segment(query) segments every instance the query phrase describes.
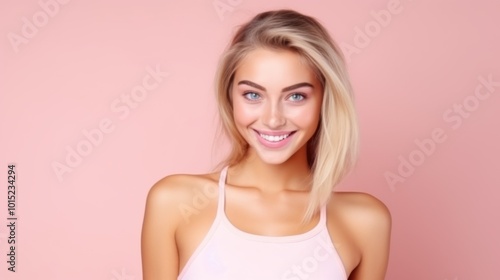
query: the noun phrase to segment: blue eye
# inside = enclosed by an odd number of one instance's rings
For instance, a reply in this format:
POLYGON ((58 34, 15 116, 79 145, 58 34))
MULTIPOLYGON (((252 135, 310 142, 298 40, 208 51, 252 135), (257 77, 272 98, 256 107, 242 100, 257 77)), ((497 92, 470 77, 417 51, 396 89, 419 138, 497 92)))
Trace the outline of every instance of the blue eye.
POLYGON ((260 96, 257 93, 253 92, 247 92, 242 95, 247 99, 251 100, 255 100, 260 96), (251 97, 248 97, 249 96, 251 97))
POLYGON ((295 93, 291 95, 291 99, 294 101, 301 101, 305 99, 305 96, 303 94, 297 93, 295 93), (297 98, 292 98, 295 97, 297 98))

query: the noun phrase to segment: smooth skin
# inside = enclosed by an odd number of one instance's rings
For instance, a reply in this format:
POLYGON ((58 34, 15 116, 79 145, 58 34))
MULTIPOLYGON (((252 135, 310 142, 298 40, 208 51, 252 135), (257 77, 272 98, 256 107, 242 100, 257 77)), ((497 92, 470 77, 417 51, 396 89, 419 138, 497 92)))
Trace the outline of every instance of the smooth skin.
MULTIPOLYGON (((235 73, 232 95, 235 122, 238 130, 250 146, 247 156, 242 162, 229 167, 226 182, 226 215, 233 225, 243 231, 258 235, 283 236, 300 234, 312 229, 319 222, 319 213, 306 225, 299 224, 307 204, 309 186, 301 183, 310 172, 306 156, 306 143, 314 133, 319 123, 322 89, 312 70, 293 52, 281 50, 256 49, 247 55, 235 73), (260 144, 256 131, 296 131, 287 146, 281 149, 269 149, 260 144)), ((141 240, 143 280, 175 280, 209 230, 216 215, 218 195, 217 190, 220 173, 192 175, 184 174, 169 175, 152 186, 147 197, 141 240)), ((390 245, 391 217, 386 205, 370 194, 350 192, 334 192, 327 206, 327 225, 330 235, 341 258, 349 280, 384 280, 388 262, 390 245)))

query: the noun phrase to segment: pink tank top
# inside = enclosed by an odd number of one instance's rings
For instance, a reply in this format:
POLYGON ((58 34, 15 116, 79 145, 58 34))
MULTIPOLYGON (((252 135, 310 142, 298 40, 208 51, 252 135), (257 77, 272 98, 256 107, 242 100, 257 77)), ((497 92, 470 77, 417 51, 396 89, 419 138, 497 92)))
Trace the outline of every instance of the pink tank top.
POLYGON ((326 206, 322 207, 320 213, 320 221, 314 228, 307 232, 301 234, 284 236, 265 236, 252 234, 236 228, 226 217, 224 207, 225 202, 224 189, 228 167, 226 166, 221 172, 219 180, 219 196, 217 213, 213 223, 207 234, 188 261, 179 275, 177 280, 287 280, 300 280, 304 279, 313 280, 346 280, 347 276, 342 262, 333 244, 328 232, 326 224, 326 206))

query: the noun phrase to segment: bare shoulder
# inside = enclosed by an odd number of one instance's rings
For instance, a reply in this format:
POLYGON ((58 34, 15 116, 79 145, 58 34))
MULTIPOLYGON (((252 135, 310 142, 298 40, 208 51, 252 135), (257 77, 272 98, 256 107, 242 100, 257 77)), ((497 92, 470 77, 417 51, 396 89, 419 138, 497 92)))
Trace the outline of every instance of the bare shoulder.
POLYGON ((141 237, 141 251, 143 271, 143 279, 176 279, 179 272, 178 269, 179 260, 178 251, 178 245, 176 241, 176 233, 184 218, 181 210, 183 205, 189 205, 194 195, 205 186, 211 186, 211 176, 208 174, 203 175, 173 174, 165 177, 157 181, 149 190, 147 195, 141 237))
POLYGON ((387 206, 382 201, 370 194, 358 192, 336 192, 332 194, 332 197, 329 208, 347 225, 351 234, 359 241, 361 246, 366 242, 375 237, 384 238, 389 236, 392 224, 392 219, 391 214, 387 206))
POLYGON ((333 193, 330 203, 337 213, 348 218, 355 224, 360 226, 381 225, 390 225, 392 219, 388 207, 380 200, 374 196, 366 193, 356 192, 337 192, 333 193))
POLYGON ((390 239, 392 223, 392 218, 388 207, 379 199, 367 193, 353 192, 334 192, 328 206, 329 211, 335 219, 339 219, 350 237, 352 241, 352 245, 360 254, 359 259, 360 261, 350 275, 349 279, 384 279, 387 266, 390 247, 390 239))
POLYGON ((151 187, 149 191, 148 196, 160 197, 176 195, 175 196, 181 195, 188 190, 189 187, 194 185, 196 179, 201 175, 185 174, 172 174, 164 177, 159 180, 151 187))
POLYGON ((205 192, 209 191, 213 191, 214 185, 214 179, 215 173, 210 173, 208 174, 173 174, 166 176, 159 180, 149 189, 146 203, 154 207, 168 208, 179 204, 180 203, 190 201, 195 193, 201 191, 205 192))

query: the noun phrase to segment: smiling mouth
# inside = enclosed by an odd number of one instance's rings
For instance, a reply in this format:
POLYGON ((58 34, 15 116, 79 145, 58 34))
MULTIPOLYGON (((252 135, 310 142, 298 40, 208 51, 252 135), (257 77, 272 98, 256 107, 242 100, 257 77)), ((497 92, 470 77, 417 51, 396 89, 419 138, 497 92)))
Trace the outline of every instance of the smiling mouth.
POLYGON ((259 135, 259 136, 267 141, 272 142, 279 142, 284 140, 296 132, 297 131, 293 131, 285 134, 277 135, 269 135, 256 131, 259 135))

